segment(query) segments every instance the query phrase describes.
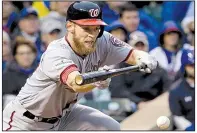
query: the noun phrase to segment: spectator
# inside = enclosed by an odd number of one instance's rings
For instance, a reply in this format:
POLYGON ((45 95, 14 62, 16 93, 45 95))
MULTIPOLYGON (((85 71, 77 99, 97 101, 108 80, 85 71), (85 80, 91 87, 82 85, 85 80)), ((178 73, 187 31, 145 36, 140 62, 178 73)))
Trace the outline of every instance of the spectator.
POLYGON ((9 33, 12 33, 15 28, 16 28, 18 21, 18 16, 16 12, 15 11, 16 9, 11 1, 3 1, 3 7, 2 5, 3 9, 2 16, 2 20, 3 30, 4 30, 9 33))
POLYGON ((102 9, 103 13, 103 19, 105 23, 109 24, 113 23, 113 22, 118 20, 119 19, 120 7, 121 6, 125 4, 127 4, 127 2, 123 1, 119 2, 115 1, 117 2, 107 1, 105 5, 104 5, 102 9))
POLYGON ((195 15, 194 12, 195 12, 194 5, 195 7, 194 3, 195 5, 194 1, 191 1, 188 8, 187 13, 186 11, 186 16, 191 17, 189 16, 194 16, 195 15))
POLYGON ((128 4, 130 5, 125 5, 121 6, 120 11, 120 22, 125 26, 129 33, 131 33, 137 30, 137 29, 139 25, 140 20, 139 15, 138 9, 132 4, 128 4))
POLYGON ((165 23, 159 38, 160 42, 160 46, 150 51, 150 54, 156 58, 159 63, 160 66, 167 71, 169 76, 170 76, 171 80, 175 80, 174 79, 178 71, 180 70, 181 66, 181 61, 183 50, 181 49, 182 45, 181 38, 182 40, 182 34, 178 28, 178 26, 173 21, 169 21, 165 23))
POLYGON ((36 57, 36 49, 33 43, 32 42, 27 40, 23 37, 20 36, 16 38, 16 42, 14 46, 13 52, 14 60, 8 65, 3 74, 3 90, 4 100, 6 101, 5 105, 8 102, 6 96, 7 93, 9 97, 11 95, 12 95, 16 96, 20 90, 23 85, 25 84, 26 80, 33 72, 37 66, 38 65, 34 62, 36 57))
POLYGON ((129 5, 125 5, 121 6, 120 11, 120 17, 119 21, 124 25, 128 32, 128 36, 127 36, 129 39, 129 34, 137 30, 144 32, 147 36, 150 43, 151 41, 151 44, 149 46, 149 50, 150 50, 155 47, 157 46, 157 43, 156 36, 150 29, 149 31, 150 27, 148 28, 145 27, 147 26, 143 25, 147 19, 147 14, 146 16, 143 12, 139 12, 137 8, 132 4, 127 4, 129 5), (144 19, 141 19, 143 20, 141 24, 140 23, 141 20, 140 16, 144 19))
MULTIPOLYGON (((166 90, 167 90, 170 83, 166 73, 162 68, 158 68, 150 74, 139 72, 135 72, 129 73, 115 77, 113 77, 111 82, 109 88, 110 89, 112 98, 128 98, 133 102, 137 104, 139 109, 144 107, 151 100, 155 98, 161 94, 166 90)), ((145 34, 139 31, 134 31, 130 36, 129 44, 135 48, 136 49, 147 51, 148 47, 148 42, 147 38, 145 34)), ((121 66, 119 67, 127 67, 130 65, 123 63, 119 65, 121 66)))
POLYGON ((142 32, 138 31, 136 31, 132 33, 131 32, 130 37, 129 44, 133 47, 138 48, 136 49, 142 50, 147 52, 149 48, 149 44, 147 36, 142 32))
POLYGON ((70 5, 72 2, 65 2, 59 1, 61 2, 52 2, 50 3, 50 7, 52 11, 56 11, 57 13, 63 17, 66 17, 67 13, 67 10, 70 5))
POLYGON ((22 36, 26 38, 26 39, 30 41, 34 44, 35 44, 37 51, 37 60, 39 61, 43 52, 43 47, 41 41, 41 39, 39 31, 39 26, 40 26, 37 12, 36 11, 34 8, 23 8, 20 13, 20 16, 19 27, 18 31, 15 31, 15 36, 22 36))
POLYGON ((194 66, 195 62, 194 57, 194 50, 188 50, 188 52, 184 58, 184 59, 182 62, 184 69, 184 76, 182 79, 181 83, 174 89, 170 91, 169 100, 170 109, 172 113, 174 122, 177 129, 180 130, 192 130, 194 131, 195 114, 195 79, 194 66), (186 128, 190 128, 191 129, 186 129, 186 128))
POLYGON ((23 8, 31 8, 33 2, 31 1, 23 1, 22 4, 23 4, 23 8))
POLYGON ((195 35, 194 20, 194 2, 191 2, 190 7, 188 10, 188 11, 185 17, 181 23, 182 27, 184 31, 187 36, 187 41, 190 43, 188 44, 189 43, 184 44, 184 48, 187 49, 189 49, 191 46, 194 47, 195 39, 195 35))
POLYGON ((190 47, 194 47, 195 43, 195 34, 194 21, 194 17, 187 17, 189 18, 185 18, 182 23, 184 25, 182 26, 185 31, 187 38, 188 43, 184 44, 184 48, 186 49, 190 49, 190 47))
POLYGON ((161 22, 162 18, 161 15, 162 7, 162 3, 164 2, 160 1, 152 1, 146 6, 144 6, 142 10, 144 10, 144 12, 148 15, 153 17, 156 21, 161 22))
POLYGON ((61 36, 62 37, 65 35, 66 29, 65 25, 67 13, 67 9, 72 2, 65 2, 61 1, 57 2, 56 1, 52 1, 51 3, 50 1, 50 8, 52 11, 46 16, 41 19, 41 21, 44 21, 44 19, 50 19, 48 18, 53 19, 55 19, 59 21, 60 22, 61 22, 63 29, 62 27, 61 36))
POLYGON ((12 60, 11 49, 11 41, 9 36, 7 32, 3 31, 3 47, 2 45, 3 51, 3 60, 2 65, 3 71, 6 67, 7 63, 11 61, 12 60))
POLYGON ((46 49, 50 42, 51 42, 60 38, 60 34, 62 29, 63 28, 61 23, 57 20, 53 19, 44 19, 46 20, 42 21, 41 26, 41 31, 42 41, 44 44, 45 49, 46 49))
POLYGON ((116 21, 114 22, 108 26, 106 27, 106 31, 107 31, 112 34, 112 35, 125 42, 127 42, 127 31, 125 27, 118 21, 116 21))

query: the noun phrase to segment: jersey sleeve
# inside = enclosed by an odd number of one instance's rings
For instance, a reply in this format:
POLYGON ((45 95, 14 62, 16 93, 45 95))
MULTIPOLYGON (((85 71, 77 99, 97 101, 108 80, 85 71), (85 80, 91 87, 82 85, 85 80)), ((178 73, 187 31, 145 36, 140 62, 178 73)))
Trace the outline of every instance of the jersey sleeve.
POLYGON ((57 49, 59 50, 54 50, 44 53, 43 58, 42 56, 40 64, 41 68, 41 69, 44 73, 47 76, 52 79, 56 81, 60 81, 63 82, 62 79, 62 75, 66 76, 66 80, 69 74, 74 71, 78 71, 77 65, 71 60, 71 55, 68 50, 68 52, 65 51, 65 50, 57 49))
POLYGON ((106 54, 103 55, 105 55, 104 64, 105 65, 110 65, 117 64, 121 62, 126 61, 129 56, 131 53, 133 49, 130 45, 116 38, 111 34, 107 32, 104 32, 104 34, 100 42, 98 43, 101 43, 102 49, 104 49, 106 54))

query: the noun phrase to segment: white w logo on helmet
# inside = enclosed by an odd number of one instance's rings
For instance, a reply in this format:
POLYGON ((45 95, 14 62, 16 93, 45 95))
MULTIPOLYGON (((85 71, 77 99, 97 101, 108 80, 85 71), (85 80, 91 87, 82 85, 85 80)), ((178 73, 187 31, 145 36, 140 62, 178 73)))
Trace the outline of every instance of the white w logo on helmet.
POLYGON ((99 14, 99 9, 90 9, 89 12, 90 16, 93 17, 97 17, 99 14))

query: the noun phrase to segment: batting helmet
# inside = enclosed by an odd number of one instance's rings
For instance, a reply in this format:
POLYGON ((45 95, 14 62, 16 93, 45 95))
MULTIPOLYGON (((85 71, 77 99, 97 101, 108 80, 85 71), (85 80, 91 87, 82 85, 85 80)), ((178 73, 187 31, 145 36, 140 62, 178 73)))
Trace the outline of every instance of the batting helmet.
POLYGON ((101 31, 98 36, 98 37, 102 36, 104 30, 104 26, 107 25, 102 19, 102 12, 99 6, 95 3, 87 1, 78 1, 71 4, 67 11, 67 21, 72 21, 80 25, 92 25, 90 26, 96 25, 100 25, 101 27, 101 31))

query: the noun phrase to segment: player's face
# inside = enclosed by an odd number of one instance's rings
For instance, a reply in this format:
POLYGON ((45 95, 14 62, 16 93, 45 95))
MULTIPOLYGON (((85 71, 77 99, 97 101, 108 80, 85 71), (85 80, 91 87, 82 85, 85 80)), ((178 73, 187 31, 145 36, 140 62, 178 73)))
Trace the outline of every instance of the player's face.
POLYGON ((81 54, 86 55, 87 55, 95 51, 96 47, 96 43, 95 43, 99 34, 100 30, 100 26, 83 26, 75 24, 73 36, 73 40, 76 46, 79 50, 80 52, 81 50, 81 54))
POLYGON ((25 45, 20 45, 17 49, 15 57, 16 60, 19 65, 20 66, 24 68, 28 68, 31 67, 32 64, 35 59, 36 55, 35 54, 30 47, 24 44, 25 45))

